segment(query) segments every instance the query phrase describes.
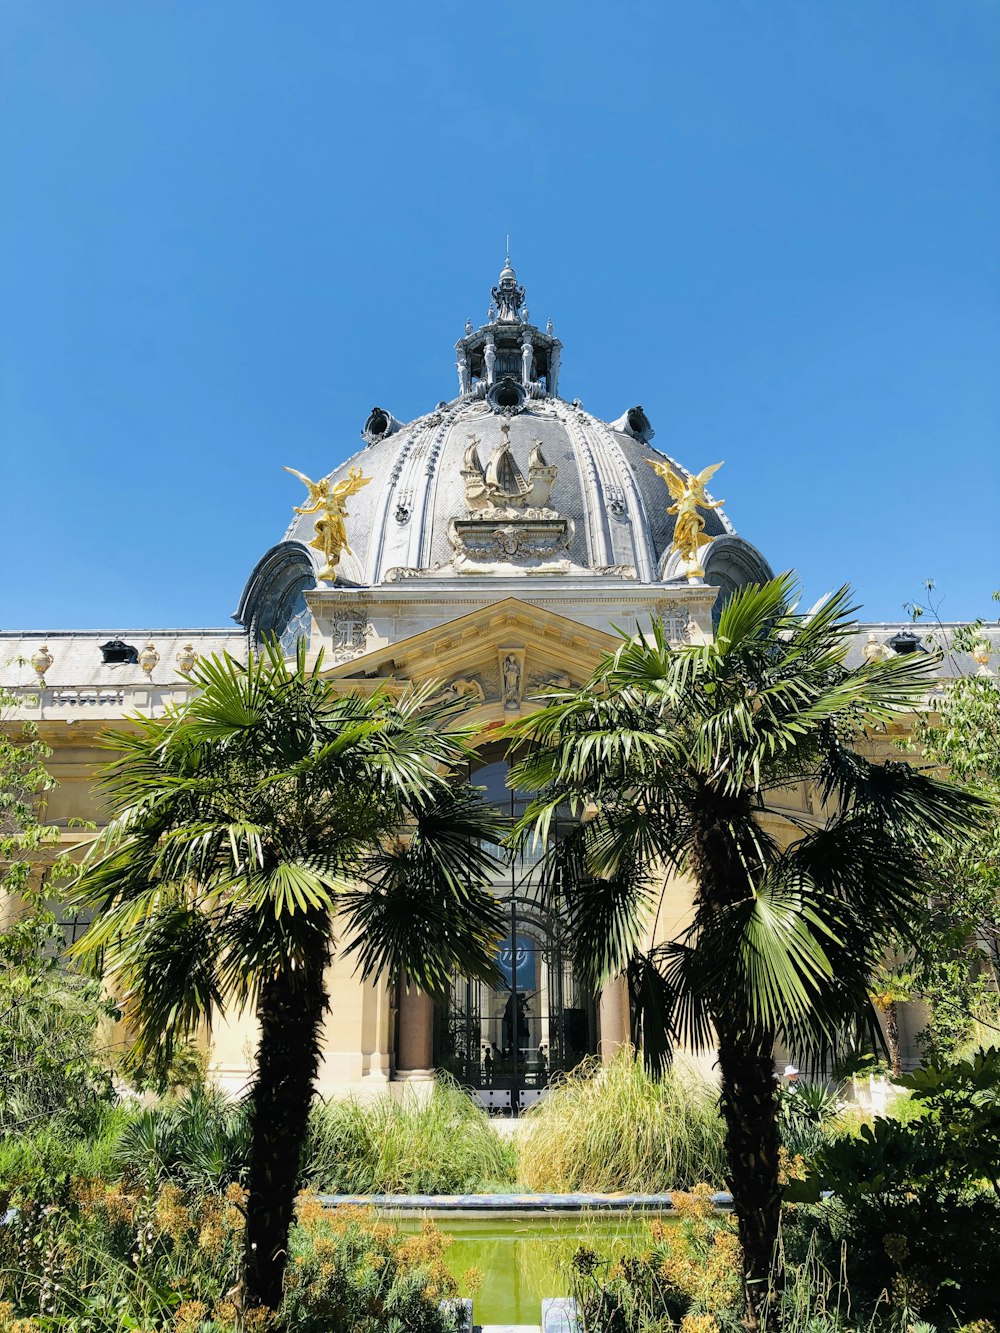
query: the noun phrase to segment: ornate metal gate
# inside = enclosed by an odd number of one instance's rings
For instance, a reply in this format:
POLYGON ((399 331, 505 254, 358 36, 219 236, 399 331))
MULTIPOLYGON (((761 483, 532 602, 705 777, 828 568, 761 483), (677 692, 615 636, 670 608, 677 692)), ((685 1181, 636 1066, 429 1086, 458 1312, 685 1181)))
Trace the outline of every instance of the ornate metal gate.
MULTIPOLYGON (((508 933, 498 946, 497 965, 503 980, 497 988, 463 976, 455 976, 446 1013, 440 1016, 438 1063, 473 1090, 488 1110, 515 1116, 536 1100, 555 1071, 571 1069, 596 1048, 595 1005, 576 980, 560 923, 540 905, 537 893, 537 861, 528 856, 516 859, 494 886, 508 911, 508 933)), ((501 781, 506 777, 506 765, 497 762, 472 775, 473 782, 485 783, 498 804, 502 801, 512 817, 520 803, 501 781)))

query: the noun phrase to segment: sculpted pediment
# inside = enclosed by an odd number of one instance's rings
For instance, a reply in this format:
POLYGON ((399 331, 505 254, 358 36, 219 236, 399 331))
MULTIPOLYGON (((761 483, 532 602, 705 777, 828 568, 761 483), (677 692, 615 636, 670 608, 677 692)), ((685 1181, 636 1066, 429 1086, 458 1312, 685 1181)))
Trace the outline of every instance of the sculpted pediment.
POLYGON ((582 685, 604 654, 619 645, 617 637, 514 598, 508 598, 334 666, 325 674, 348 689, 372 690, 383 686, 398 692, 429 682, 440 683, 442 697, 467 698, 473 703, 473 719, 496 720, 511 716, 547 690, 582 685))

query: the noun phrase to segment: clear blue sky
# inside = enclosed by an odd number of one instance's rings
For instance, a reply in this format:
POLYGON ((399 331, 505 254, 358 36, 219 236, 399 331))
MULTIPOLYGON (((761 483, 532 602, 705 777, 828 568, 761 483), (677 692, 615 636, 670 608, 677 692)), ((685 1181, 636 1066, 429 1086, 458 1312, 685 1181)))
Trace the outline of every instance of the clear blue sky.
POLYGON ((0 144, 0 628, 193 626, 226 624, 254 562, 282 535, 302 488, 282 464, 319 476, 352 452, 373 403, 405 420, 455 393, 452 346, 467 316, 482 322, 508 231, 534 320, 552 317, 565 346, 560 390, 606 419, 642 402, 663 448, 694 469, 725 458, 717 487, 737 528, 779 568, 797 567, 810 597, 850 580, 872 618, 893 618, 931 575, 955 618, 988 613, 1000 576, 997 530, 1000 427, 1000 7, 991 0, 808 2, 546 0, 545 4, 335 3, 330 0, 3 0, 0 144))

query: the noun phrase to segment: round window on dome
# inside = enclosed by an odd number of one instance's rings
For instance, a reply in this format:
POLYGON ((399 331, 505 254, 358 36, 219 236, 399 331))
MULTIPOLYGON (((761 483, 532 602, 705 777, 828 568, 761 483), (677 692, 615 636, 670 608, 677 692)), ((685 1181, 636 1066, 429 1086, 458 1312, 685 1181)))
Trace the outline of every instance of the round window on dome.
POLYGON ((487 396, 487 401, 493 410, 506 414, 512 414, 522 411, 526 397, 524 387, 511 378, 504 378, 491 388, 487 396))

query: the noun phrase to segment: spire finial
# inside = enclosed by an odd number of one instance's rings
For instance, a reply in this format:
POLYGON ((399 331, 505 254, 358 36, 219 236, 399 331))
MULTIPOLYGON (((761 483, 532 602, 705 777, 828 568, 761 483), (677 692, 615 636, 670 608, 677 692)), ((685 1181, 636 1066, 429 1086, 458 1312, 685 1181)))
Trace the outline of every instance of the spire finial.
POLYGON ((492 289, 492 295, 497 307, 497 321, 504 323, 522 323, 520 312, 525 300, 525 289, 517 283, 516 275, 511 265, 508 252, 505 262, 505 266, 500 275, 498 285, 492 289))

